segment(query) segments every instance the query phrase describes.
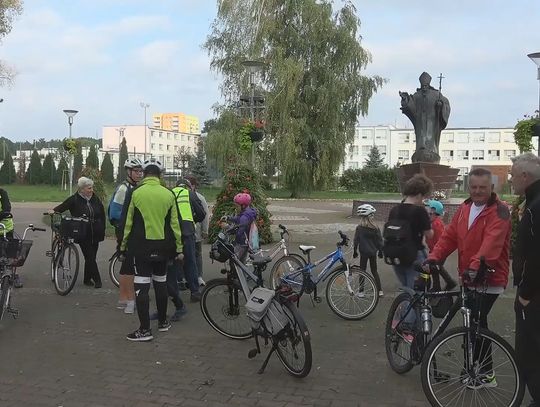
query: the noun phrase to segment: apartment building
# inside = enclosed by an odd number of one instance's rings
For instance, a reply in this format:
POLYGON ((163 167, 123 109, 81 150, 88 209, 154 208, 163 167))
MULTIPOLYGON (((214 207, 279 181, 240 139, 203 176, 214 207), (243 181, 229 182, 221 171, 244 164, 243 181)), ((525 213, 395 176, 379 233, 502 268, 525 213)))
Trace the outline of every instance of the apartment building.
POLYGON ((183 133, 194 134, 200 134, 200 126, 198 117, 179 112, 177 113, 155 113, 152 117, 153 122, 152 126, 155 128, 183 133))
MULTIPOLYGON (((511 158, 519 153, 519 149, 514 141, 513 128, 447 128, 442 132, 439 146, 440 164, 447 165, 460 169, 460 176, 467 174, 473 166, 511 166, 511 158)), ((362 167, 373 145, 377 146, 387 166, 393 167, 398 164, 409 164, 416 147, 415 133, 413 129, 402 129, 391 126, 357 126, 355 134, 354 142, 346 147, 346 154, 342 170, 362 167)))

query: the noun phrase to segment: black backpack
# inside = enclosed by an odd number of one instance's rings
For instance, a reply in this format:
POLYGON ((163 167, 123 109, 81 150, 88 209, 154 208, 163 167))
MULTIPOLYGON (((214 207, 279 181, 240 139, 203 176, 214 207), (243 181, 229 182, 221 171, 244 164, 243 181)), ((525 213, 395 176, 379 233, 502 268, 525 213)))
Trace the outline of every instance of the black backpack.
POLYGON ((399 265, 408 266, 414 263, 417 257, 418 250, 416 246, 415 240, 412 235, 411 222, 407 219, 395 218, 393 219, 389 219, 384 226, 383 235, 383 250, 385 263, 392 265, 399 265))
POLYGON ((197 223, 203 222, 206 216, 206 212, 203 206, 201 201, 198 197, 195 192, 191 191, 190 191, 189 195, 190 199, 190 204, 192 212, 194 222, 197 223))

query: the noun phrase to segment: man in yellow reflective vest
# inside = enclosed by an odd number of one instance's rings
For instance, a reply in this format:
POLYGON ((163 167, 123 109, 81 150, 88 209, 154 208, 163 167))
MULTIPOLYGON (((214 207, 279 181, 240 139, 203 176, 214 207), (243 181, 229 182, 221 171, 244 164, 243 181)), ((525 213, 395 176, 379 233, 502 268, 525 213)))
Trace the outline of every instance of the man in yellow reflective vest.
MULTIPOLYGON (((3 226, 0 231, 0 238, 13 239, 13 234, 14 226, 13 217, 11 211, 11 205, 7 191, 1 188, 0 189, 0 222, 3 226)), ((15 275, 14 286, 16 288, 22 288, 23 286, 22 282, 18 274, 15 275)))

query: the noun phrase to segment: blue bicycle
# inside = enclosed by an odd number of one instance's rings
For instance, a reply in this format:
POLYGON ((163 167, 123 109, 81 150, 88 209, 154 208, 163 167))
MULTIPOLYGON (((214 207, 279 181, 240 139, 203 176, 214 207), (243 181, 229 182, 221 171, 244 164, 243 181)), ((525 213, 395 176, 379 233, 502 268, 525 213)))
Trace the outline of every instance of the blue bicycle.
POLYGON ((270 277, 271 284, 274 289, 284 284, 289 286, 301 296, 304 292, 308 294, 313 294, 313 300, 319 304, 322 300, 317 293, 317 286, 321 281, 325 281, 329 278, 326 288, 326 299, 331 310, 340 317, 347 320, 360 320, 368 316, 375 309, 379 299, 378 291, 374 279, 367 273, 356 266, 348 266, 343 254, 343 247, 348 246, 349 238, 339 230, 339 235, 342 240, 337 243, 337 249, 314 263, 311 262, 310 252, 317 247, 313 246, 302 245, 298 247, 307 258, 307 264, 303 265, 297 258, 290 256, 285 256, 279 259, 272 269, 270 277), (319 275, 314 275, 314 271, 321 263, 328 261, 319 275), (340 263, 337 267, 333 268, 336 263, 340 263))

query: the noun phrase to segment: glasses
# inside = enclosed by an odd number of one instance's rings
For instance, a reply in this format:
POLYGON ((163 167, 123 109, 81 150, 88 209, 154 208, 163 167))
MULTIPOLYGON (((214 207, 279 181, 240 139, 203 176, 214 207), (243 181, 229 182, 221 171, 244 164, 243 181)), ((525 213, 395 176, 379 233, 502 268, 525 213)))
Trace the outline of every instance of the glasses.
POLYGON ((142 173, 145 172, 141 169, 133 169, 130 171, 137 173, 142 173))

